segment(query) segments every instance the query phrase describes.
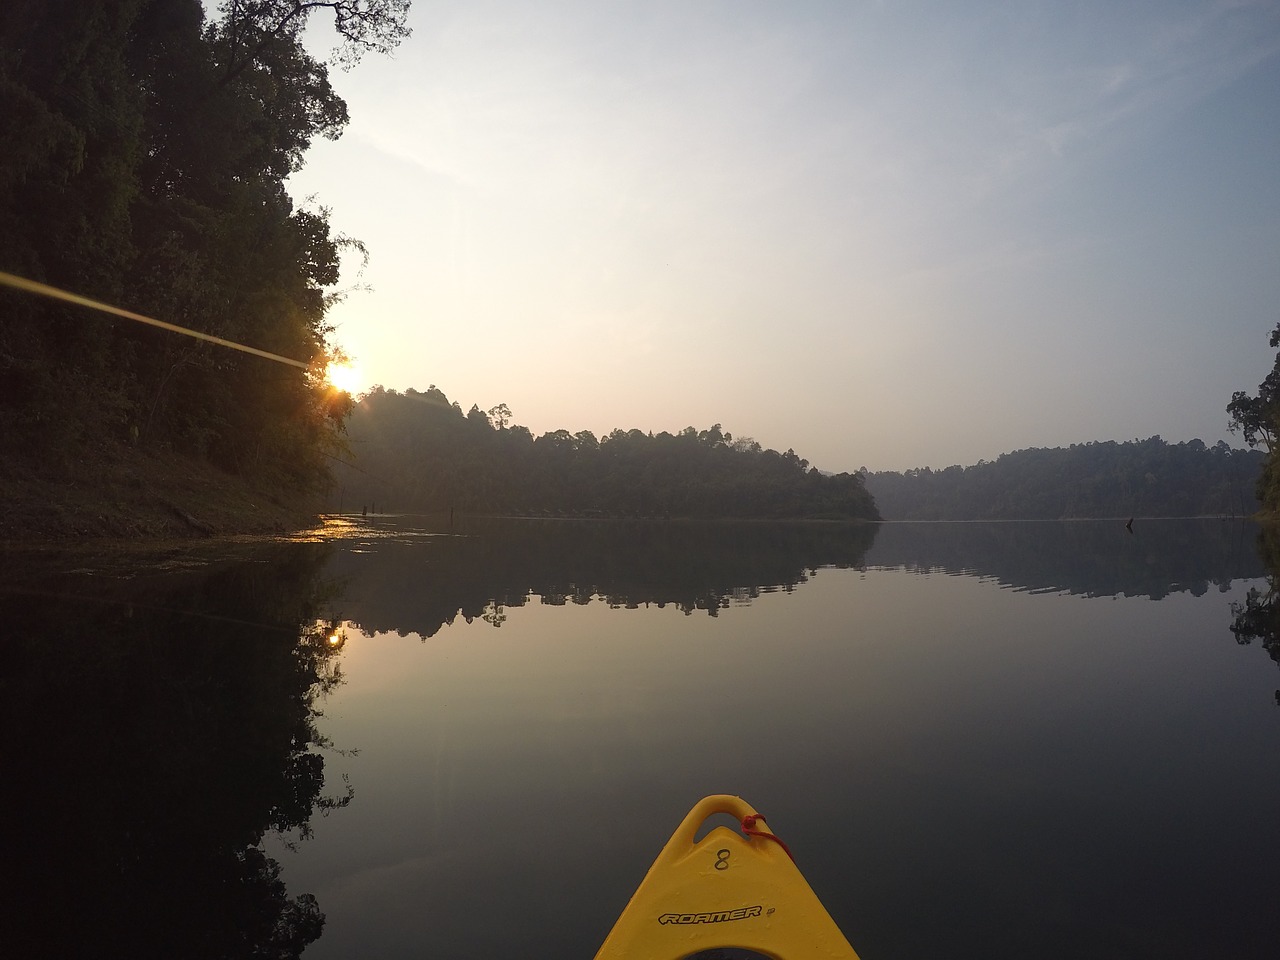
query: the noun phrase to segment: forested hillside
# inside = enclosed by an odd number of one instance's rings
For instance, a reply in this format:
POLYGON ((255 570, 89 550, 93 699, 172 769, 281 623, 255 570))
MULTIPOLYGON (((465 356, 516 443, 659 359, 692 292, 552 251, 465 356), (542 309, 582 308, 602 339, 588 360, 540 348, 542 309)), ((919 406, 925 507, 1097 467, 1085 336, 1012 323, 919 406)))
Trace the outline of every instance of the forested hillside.
POLYGON ((706 518, 711 517, 877 519, 876 509, 858 474, 823 475, 791 450, 781 453, 722 431, 719 425, 700 431, 690 426, 676 434, 616 429, 601 439, 589 431, 556 430, 536 437, 524 426, 510 424, 511 410, 501 404, 486 413, 473 406, 467 414, 434 386, 424 392, 375 389, 355 406, 348 426, 353 465, 338 468, 334 506, 347 510, 377 507, 380 511, 433 512, 459 511, 495 515, 706 518))
POLYGON ((1018 520, 1147 516, 1174 517, 1253 514, 1260 506, 1254 491, 1264 456, 1258 451, 1234 449, 1222 442, 1210 448, 1198 439, 1172 445, 1157 436, 1142 441, 1074 444, 1067 448, 1019 450, 976 465, 865 474, 866 484, 886 520, 1018 520))
MULTIPOLYGON (((324 315, 337 280, 343 239, 332 234, 324 208, 298 206, 284 188, 314 137, 337 138, 347 121, 347 107, 330 86, 327 69, 300 42, 309 13, 325 6, 290 0, 250 0, 222 4, 209 22, 200 0, 5 0, 0 15, 0 270, 302 362, 297 368, 30 294, 0 288, 0 442, 10 468, 17 460, 50 473, 70 470, 104 446, 182 453, 290 491, 313 488, 327 477, 327 458, 351 399, 327 387, 320 377, 331 349, 324 315)), ((352 60, 363 50, 388 50, 402 37, 408 0, 369 0, 349 7, 335 37, 352 60)))

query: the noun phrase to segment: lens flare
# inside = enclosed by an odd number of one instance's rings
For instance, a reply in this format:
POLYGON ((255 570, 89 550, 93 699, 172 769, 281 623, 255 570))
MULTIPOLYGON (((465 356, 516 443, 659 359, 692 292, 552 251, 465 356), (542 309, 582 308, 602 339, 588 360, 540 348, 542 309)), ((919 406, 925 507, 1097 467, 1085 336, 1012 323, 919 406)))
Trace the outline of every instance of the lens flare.
POLYGON ((328 364, 325 373, 325 380, 338 390, 354 395, 363 387, 363 378, 359 368, 347 361, 328 364))

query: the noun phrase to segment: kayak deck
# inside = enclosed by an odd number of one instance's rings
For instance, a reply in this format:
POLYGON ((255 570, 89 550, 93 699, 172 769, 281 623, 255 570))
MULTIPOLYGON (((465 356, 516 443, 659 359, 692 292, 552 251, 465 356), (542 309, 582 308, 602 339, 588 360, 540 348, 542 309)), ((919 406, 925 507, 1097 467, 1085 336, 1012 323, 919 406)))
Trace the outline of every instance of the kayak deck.
POLYGON ((687 960, 719 957, 736 960, 756 954, 776 960, 858 960, 857 955, 801 874, 784 843, 769 830, 762 816, 738 796, 717 795, 704 798, 688 813, 656 859, 596 955, 596 960, 687 960), (695 841, 697 831, 710 816, 722 813, 731 815, 743 825, 741 835, 719 825, 695 841))

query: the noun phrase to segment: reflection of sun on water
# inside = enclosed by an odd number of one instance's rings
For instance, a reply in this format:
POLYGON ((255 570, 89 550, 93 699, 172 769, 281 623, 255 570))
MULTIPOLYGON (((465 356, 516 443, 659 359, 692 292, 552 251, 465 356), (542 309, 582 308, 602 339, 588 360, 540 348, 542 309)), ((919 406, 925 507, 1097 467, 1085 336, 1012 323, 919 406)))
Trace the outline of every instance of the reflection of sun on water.
POLYGON ((325 379, 337 389, 353 395, 357 394, 363 386, 363 379, 358 368, 348 362, 331 363, 326 367, 325 379))

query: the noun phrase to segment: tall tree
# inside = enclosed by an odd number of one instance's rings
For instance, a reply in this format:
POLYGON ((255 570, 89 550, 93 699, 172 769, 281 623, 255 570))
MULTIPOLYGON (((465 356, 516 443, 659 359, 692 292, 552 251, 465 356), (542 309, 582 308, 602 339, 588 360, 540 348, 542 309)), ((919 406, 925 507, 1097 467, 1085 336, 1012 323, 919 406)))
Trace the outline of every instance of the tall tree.
MULTIPOLYGON (((1257 397, 1252 397, 1243 391, 1236 391, 1226 409, 1230 416, 1229 428, 1234 432, 1239 431, 1251 447, 1262 443, 1268 452, 1257 485, 1258 499, 1262 502, 1264 511, 1274 514, 1280 511, 1280 466, 1277 462, 1276 440, 1280 435, 1280 353, 1277 353, 1272 369, 1259 386, 1257 397)), ((1269 336, 1269 346, 1274 349, 1280 347, 1280 322, 1269 336)))

